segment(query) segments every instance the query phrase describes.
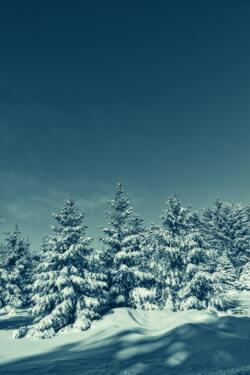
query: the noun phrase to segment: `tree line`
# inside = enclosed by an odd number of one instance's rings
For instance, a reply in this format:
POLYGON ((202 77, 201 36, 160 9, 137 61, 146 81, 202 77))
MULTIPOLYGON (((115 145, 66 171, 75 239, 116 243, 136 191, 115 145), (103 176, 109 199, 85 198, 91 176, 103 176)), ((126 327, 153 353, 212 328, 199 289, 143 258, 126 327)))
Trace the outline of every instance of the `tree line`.
POLYGON ((68 199, 58 214, 53 214, 55 222, 49 234, 44 236, 41 248, 38 253, 31 253, 29 242, 22 235, 18 226, 12 231, 6 234, 1 245, 0 286, 0 307, 7 312, 20 308, 27 308, 34 321, 31 325, 22 327, 14 333, 14 337, 34 336, 42 338, 49 338, 60 332, 70 329, 87 330, 93 320, 99 318, 110 309, 117 307, 128 307, 146 310, 158 309, 168 311, 175 311, 193 309, 208 309, 212 311, 225 311, 238 309, 237 291, 250 288, 250 205, 227 203, 217 200, 213 207, 199 212, 182 203, 178 196, 169 198, 161 216, 161 224, 146 227, 143 220, 135 212, 121 184, 118 184, 113 198, 108 204, 107 220, 99 239, 102 245, 100 249, 93 247, 93 240, 86 234, 85 215, 78 210, 76 203, 73 199, 68 199))

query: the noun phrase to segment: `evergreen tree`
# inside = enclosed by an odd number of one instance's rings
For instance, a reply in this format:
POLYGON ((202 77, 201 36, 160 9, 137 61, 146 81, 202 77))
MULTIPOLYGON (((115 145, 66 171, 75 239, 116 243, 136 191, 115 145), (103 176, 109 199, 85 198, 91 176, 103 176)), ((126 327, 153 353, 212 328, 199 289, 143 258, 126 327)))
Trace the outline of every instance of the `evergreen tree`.
POLYGON ((6 256, 6 252, 5 247, 3 241, 0 241, 0 267, 3 266, 6 256))
POLYGON ((108 227, 102 229, 106 236, 100 239, 104 245, 104 251, 103 256, 108 282, 110 298, 110 303, 111 307, 132 306, 138 305, 134 298, 138 295, 139 289, 136 295, 134 289, 142 286, 145 273, 140 267, 139 263, 141 258, 141 248, 144 229, 141 219, 133 214, 133 210, 127 197, 126 196, 121 184, 119 182, 114 197, 109 203, 109 210, 107 214, 107 219, 108 227))
POLYGON ((199 232, 196 228, 197 224, 197 214, 188 206, 183 206, 179 198, 176 196, 169 199, 167 207, 163 212, 162 217, 162 221, 165 243, 165 256, 168 263, 167 276, 167 298, 165 304, 165 308, 170 308, 174 310, 193 308, 200 308, 201 302, 197 297, 192 294, 191 281, 194 276, 199 270, 203 270, 202 267, 205 263, 205 252, 204 243, 199 232))
POLYGON ((13 231, 6 233, 4 241, 4 250, 5 256, 3 260, 0 278, 2 292, 1 293, 1 301, 2 307, 12 310, 16 308, 20 308, 26 306, 28 302, 28 291, 27 287, 30 281, 31 269, 31 263, 30 265, 31 256, 29 248, 29 242, 23 238, 18 226, 16 225, 13 231))
POLYGON ((235 292, 236 275, 234 271, 235 271, 229 259, 225 256, 217 257, 204 240, 199 231, 196 231, 191 234, 194 240, 194 245, 188 254, 186 264, 186 284, 178 294, 182 296, 182 301, 180 308, 184 310, 192 308, 199 309, 206 309, 224 311, 235 309, 238 303, 235 292))
POLYGON ((146 266, 148 271, 152 276, 152 283, 154 287, 154 293, 155 303, 159 309, 174 310, 174 307, 171 300, 170 291, 170 271, 171 273, 170 265, 169 250, 169 246, 171 239, 168 232, 162 228, 153 224, 145 234, 145 239, 144 243, 143 252, 145 255, 146 262, 146 266))
POLYGON ((128 306, 144 310, 157 309, 155 297, 156 291, 154 287, 154 278, 148 267, 148 254, 146 246, 146 231, 142 224, 144 222, 138 216, 134 216, 129 223, 128 235, 125 240, 125 254, 124 261, 129 265, 131 272, 130 284, 127 283, 129 292, 127 300, 128 300, 128 306))
POLYGON ((15 337, 21 337, 26 335, 35 336, 42 338, 48 338, 63 330, 74 327, 83 330, 89 329, 92 320, 98 317, 98 309, 105 301, 105 289, 106 285, 104 275, 92 272, 89 262, 90 256, 93 251, 91 244, 91 239, 85 235, 86 226, 82 225, 84 214, 78 214, 75 203, 72 199, 66 201, 65 205, 59 214, 54 214, 57 225, 52 227, 51 235, 47 236, 41 252, 39 255, 39 263, 36 269, 36 276, 32 286, 32 300, 34 305, 31 310, 31 314, 35 317, 34 324, 27 328, 22 328, 16 332, 15 337))
POLYGON ((230 204, 217 200, 213 208, 209 208, 203 212, 201 229, 203 234, 210 246, 213 262, 213 269, 212 278, 213 290, 211 294, 210 307, 219 310, 236 309, 238 302, 236 294, 236 289, 239 285, 238 280, 241 266, 244 256, 245 258, 248 239, 247 221, 243 219, 245 215, 244 211, 245 209, 242 205, 230 204))
POLYGON ((135 302, 137 299, 137 307, 141 304, 143 308, 148 310, 155 309, 163 309, 164 307, 167 293, 168 283, 169 261, 166 255, 166 244, 168 241, 169 237, 165 238, 165 232, 158 226, 151 224, 150 228, 144 232, 142 247, 140 263, 139 269, 143 271, 144 277, 140 286, 141 287, 132 293, 135 294, 135 302))
POLYGON ((191 230, 197 227, 198 218, 197 217, 197 213, 192 210, 190 206, 183 206, 181 200, 176 194, 174 197, 170 197, 167 202, 167 208, 163 212, 161 217, 162 221, 163 227, 168 230, 172 237, 177 237, 187 233, 191 230))
POLYGON ((244 267, 250 260, 250 207, 242 204, 234 204, 234 227, 233 242, 233 246, 229 255, 232 263, 236 269, 239 278, 241 272, 244 267))
POLYGON ((107 222, 108 226, 103 229, 105 236, 100 239, 104 245, 103 259, 107 276, 110 301, 111 307, 120 306, 126 306, 127 301, 126 301, 128 293, 126 290, 126 285, 123 284, 123 278, 130 274, 129 269, 125 264, 123 268, 123 261, 124 241, 128 233, 128 224, 133 210, 127 197, 126 196, 121 184, 119 183, 115 192, 114 198, 108 202, 109 208, 107 215, 107 222))
POLYGON ((5 305, 5 286, 7 278, 7 276, 3 266, 0 266, 0 309, 4 307, 5 305))
POLYGON ((210 278, 212 285, 208 307, 213 310, 225 311, 230 310, 234 310, 238 305, 238 299, 236 290, 237 282, 237 275, 234 267, 231 262, 226 253, 219 256, 217 255, 213 256, 212 271, 210 274, 210 278))
POLYGON ((250 222, 249 209, 245 206, 241 204, 235 204, 225 203, 219 200, 217 200, 213 208, 209 208, 203 212, 202 229, 203 233, 211 247, 215 252, 217 256, 227 256, 232 264, 235 268, 238 278, 244 265, 250 258, 250 222))
POLYGON ((249 290, 250 292, 250 261, 246 263, 242 271, 239 281, 240 288, 243 290, 249 290))
POLYGON ((183 272, 181 281, 179 284, 179 290, 177 290, 176 294, 179 301, 179 307, 181 310, 196 309, 205 309, 208 307, 212 285, 211 279, 209 274, 210 268, 209 250, 199 230, 194 228, 188 233, 186 233, 184 238, 179 241, 179 248, 181 253, 183 268, 183 272))
POLYGON ((0 242, 0 310, 4 305, 4 294, 5 290, 4 285, 4 280, 6 280, 6 277, 4 268, 4 264, 5 254, 4 247, 2 242, 0 242))
POLYGON ((139 276, 138 266, 141 248, 141 236, 143 232, 142 220, 138 216, 134 216, 128 221, 123 240, 121 243, 121 247, 119 251, 115 254, 114 259, 114 265, 117 272, 113 275, 113 279, 116 284, 119 284, 120 292, 120 298, 124 298, 124 306, 131 306, 131 301, 130 299, 132 290, 136 287, 140 274, 139 276))
MULTIPOLYGON (((168 207, 163 213, 162 217, 163 227, 160 231, 161 235, 161 249, 164 266, 163 280, 166 280, 166 287, 162 286, 162 300, 165 301, 162 305, 164 309, 178 310, 211 308, 224 309, 235 306, 235 299, 230 297, 224 292, 229 289, 219 289, 215 275, 217 275, 214 268, 215 254, 210 248, 209 244, 200 229, 201 226, 199 217, 197 213, 187 206, 183 206, 177 196, 168 200, 168 207)), ((224 285, 230 285, 229 280, 224 280, 224 285)))

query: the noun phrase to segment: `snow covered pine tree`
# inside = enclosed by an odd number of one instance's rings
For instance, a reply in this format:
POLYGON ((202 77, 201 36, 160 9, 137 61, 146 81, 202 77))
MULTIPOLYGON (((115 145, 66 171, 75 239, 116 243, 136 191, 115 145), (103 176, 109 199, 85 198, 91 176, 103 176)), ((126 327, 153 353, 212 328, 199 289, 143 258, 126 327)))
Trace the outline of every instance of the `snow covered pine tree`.
POLYGON ((89 328, 92 320, 98 317, 98 308, 105 302, 106 294, 105 290, 106 284, 104 275, 91 272, 89 265, 89 258, 92 251, 91 245, 91 238, 85 236, 85 227, 82 223, 84 216, 82 213, 78 214, 75 203, 72 199, 66 201, 65 205, 59 214, 53 214, 58 226, 52 226, 52 233, 46 237, 47 244, 43 244, 43 249, 39 255, 40 257, 32 287, 32 300, 34 305, 31 310, 31 314, 35 317, 34 323, 29 327, 23 327, 16 331, 14 337, 19 338, 27 335, 42 338, 49 338, 62 331, 73 328, 84 330, 89 328))
POLYGON ((241 204, 235 204, 222 202, 221 200, 217 200, 214 207, 207 209, 204 211, 202 220, 203 224, 202 230, 211 247, 217 252, 217 256, 222 256, 227 257, 235 269, 235 273, 238 279, 244 266, 250 258, 250 219, 249 221, 250 215, 249 208, 241 204))
POLYGON ((29 249, 29 242, 23 238, 17 224, 12 232, 7 232, 3 243, 4 251, 4 259, 1 266, 0 275, 0 297, 1 307, 10 312, 14 312, 16 308, 26 307, 28 300, 28 286, 30 281, 31 269, 31 255, 29 249))
POLYGON ((204 262, 205 258, 205 253, 203 248, 203 244, 196 229, 197 223, 197 214, 188 206, 183 206, 179 198, 175 196, 168 199, 167 207, 162 214, 162 228, 160 228, 158 236, 160 242, 159 253, 160 260, 158 267, 164 264, 164 277, 166 291, 163 284, 161 287, 161 294, 158 298, 160 299, 161 308, 168 310, 184 310, 192 308, 201 308, 202 304, 200 300, 202 296, 194 293, 191 282, 196 273, 203 270, 201 266, 204 262))
POLYGON ((161 241, 158 250, 158 255, 159 259, 155 261, 156 267, 162 267, 164 263, 164 274, 163 281, 166 280, 166 290, 161 286, 161 295, 159 296, 161 308, 174 310, 201 309, 211 308, 225 310, 235 306, 235 299, 226 294, 218 285, 215 271, 212 266, 214 264, 213 259, 214 254, 210 250, 209 245, 205 240, 200 230, 199 215, 188 206, 183 206, 177 196, 169 199, 167 208, 163 212, 162 219, 163 227, 159 231, 158 237, 161 241))
POLYGON ((241 275, 239 281, 240 286, 241 290, 245 290, 250 291, 250 261, 246 263, 241 273, 241 275))
POLYGON ((0 266, 0 309, 2 309, 5 305, 5 284, 7 280, 7 275, 3 265, 1 263, 0 266))
POLYGON ((107 214, 107 219, 108 227, 103 228, 103 232, 107 236, 100 238, 104 245, 103 257, 104 265, 108 279, 108 283, 110 299, 110 307, 124 307, 138 306, 139 297, 138 293, 143 291, 135 288, 142 287, 143 281, 146 276, 145 272, 141 269, 139 264, 141 259, 141 242, 144 230, 141 219, 133 214, 133 210, 120 182, 115 192, 114 199, 109 202, 109 210, 107 214))
POLYGON ((143 225, 143 220, 136 216, 134 216, 130 221, 128 227, 128 235, 124 241, 124 251, 119 255, 123 258, 123 262, 127 264, 131 269, 132 278, 131 276, 130 280, 134 281, 130 283, 128 298, 128 306, 138 309, 149 310, 157 309, 155 297, 156 293, 154 280, 154 276, 150 271, 148 265, 148 257, 147 248, 145 247, 146 231, 143 225))

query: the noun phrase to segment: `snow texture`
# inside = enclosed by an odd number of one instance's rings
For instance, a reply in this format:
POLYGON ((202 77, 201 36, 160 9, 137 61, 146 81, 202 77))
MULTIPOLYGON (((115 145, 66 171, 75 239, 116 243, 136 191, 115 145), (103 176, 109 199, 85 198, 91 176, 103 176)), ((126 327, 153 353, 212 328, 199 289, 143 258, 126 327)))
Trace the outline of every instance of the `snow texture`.
POLYGON ((129 308, 116 308, 108 313, 100 320, 93 323, 90 330, 80 333, 72 330, 56 337, 52 340, 38 340, 34 338, 26 338, 22 340, 11 340, 12 331, 27 320, 27 316, 23 313, 12 317, 4 315, 0 317, 0 375, 31 375, 62 374, 66 375, 81 374, 88 375, 93 374, 104 375, 127 374, 190 375, 213 374, 217 375, 250 374, 250 318, 216 314, 203 311, 185 311, 175 312, 134 310, 129 308))

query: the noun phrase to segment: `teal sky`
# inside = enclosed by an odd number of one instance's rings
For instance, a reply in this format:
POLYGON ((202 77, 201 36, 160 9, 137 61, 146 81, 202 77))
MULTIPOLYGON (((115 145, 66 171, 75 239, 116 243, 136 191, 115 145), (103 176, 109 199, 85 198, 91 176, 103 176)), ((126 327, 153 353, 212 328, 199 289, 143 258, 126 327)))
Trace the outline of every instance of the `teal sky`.
POLYGON ((219 197, 225 200, 250 202, 250 0, 172 1, 134 1, 60 1, 52 0, 22 1, 0 0, 0 232, 5 231, 18 222, 25 235, 29 235, 34 248, 39 248, 42 234, 48 232, 51 221, 50 214, 61 206, 65 198, 71 194, 79 201, 81 209, 86 211, 86 220, 92 236, 104 222, 105 202, 112 194, 117 181, 122 181, 137 211, 149 222, 157 220, 168 196, 177 191, 185 200, 198 208, 210 205, 219 197))

